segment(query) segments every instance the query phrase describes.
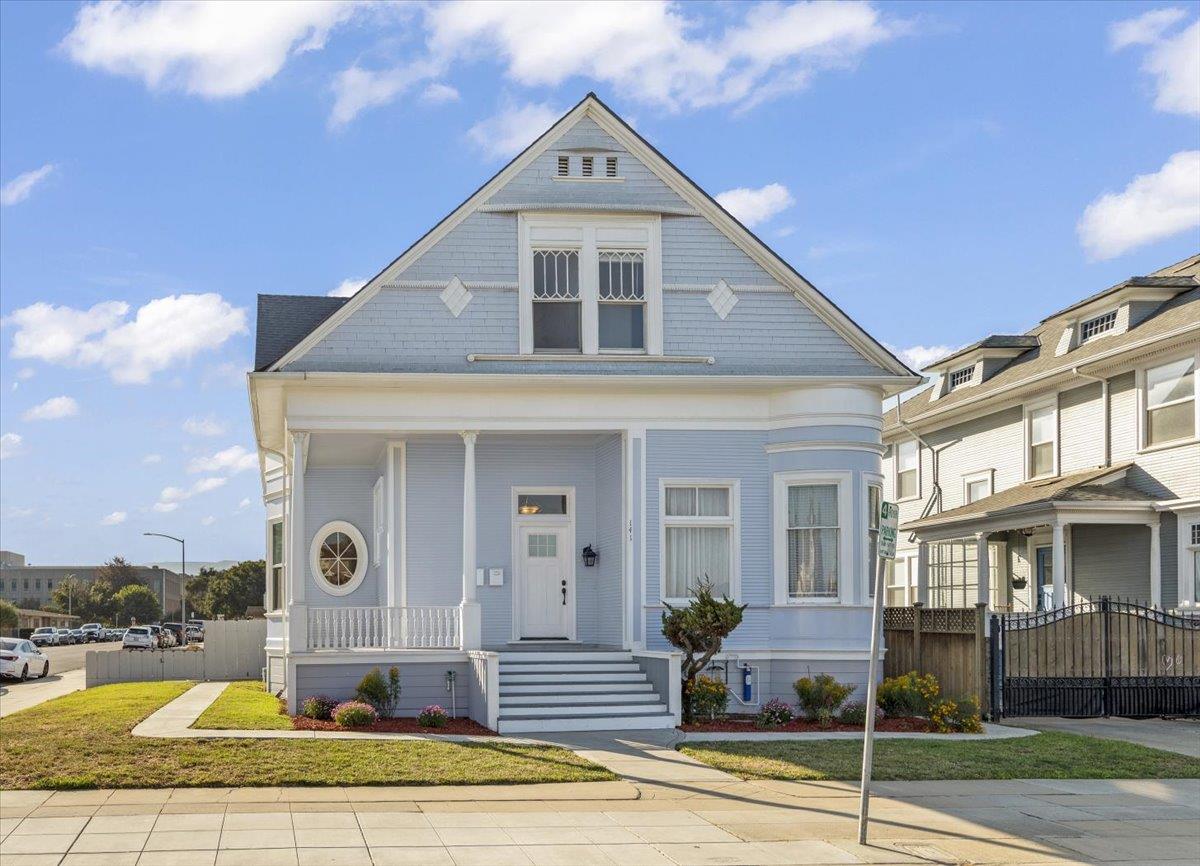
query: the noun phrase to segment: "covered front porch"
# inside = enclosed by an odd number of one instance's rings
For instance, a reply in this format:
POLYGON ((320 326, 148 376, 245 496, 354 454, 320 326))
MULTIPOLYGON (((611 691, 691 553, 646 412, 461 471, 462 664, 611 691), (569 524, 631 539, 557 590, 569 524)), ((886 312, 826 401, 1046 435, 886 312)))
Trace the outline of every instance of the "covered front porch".
POLYGON ((1175 587, 1163 587, 1162 572, 1161 517, 1149 496, 1125 484, 1126 465, 1064 475, 1022 484, 961 507, 912 522, 900 528, 917 541, 916 601, 931 608, 958 608, 980 605, 994 611, 1020 613, 1055 609, 1102 596, 1122 597, 1161 609, 1175 605, 1175 587))

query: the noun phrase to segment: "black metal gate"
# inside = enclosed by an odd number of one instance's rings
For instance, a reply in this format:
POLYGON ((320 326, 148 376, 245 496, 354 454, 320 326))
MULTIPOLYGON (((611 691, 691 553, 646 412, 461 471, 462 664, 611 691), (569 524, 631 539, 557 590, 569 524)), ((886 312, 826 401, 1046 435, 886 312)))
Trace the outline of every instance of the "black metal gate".
POLYGON ((1125 600, 1102 598, 1040 613, 995 615, 991 622, 991 706, 996 717, 1041 716, 1200 716, 1200 617, 1174 615, 1125 600))

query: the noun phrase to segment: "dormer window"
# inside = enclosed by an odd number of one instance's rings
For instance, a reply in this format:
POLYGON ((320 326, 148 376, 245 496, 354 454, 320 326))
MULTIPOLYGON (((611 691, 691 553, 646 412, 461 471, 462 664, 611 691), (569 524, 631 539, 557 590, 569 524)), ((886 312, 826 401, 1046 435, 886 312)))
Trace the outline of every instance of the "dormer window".
POLYGON ((1080 324, 1080 342, 1086 342, 1091 339, 1112 331, 1116 327, 1117 313, 1115 309, 1084 321, 1080 324))
POLYGON ((949 378, 949 389, 952 391, 958 388, 971 383, 974 372, 974 365, 961 368, 950 373, 949 378))

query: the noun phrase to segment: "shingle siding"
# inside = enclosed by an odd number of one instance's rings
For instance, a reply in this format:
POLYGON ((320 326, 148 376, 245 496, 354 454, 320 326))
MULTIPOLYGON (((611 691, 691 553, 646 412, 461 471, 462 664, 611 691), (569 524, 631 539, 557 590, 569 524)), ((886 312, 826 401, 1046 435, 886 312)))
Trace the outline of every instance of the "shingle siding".
POLYGON ((429 250, 413 262, 395 278, 400 281, 449 280, 456 275, 465 282, 480 281, 517 282, 517 222, 515 214, 476 212, 467 217, 429 250))
POLYGON ((671 216, 665 214, 662 220, 663 285, 714 285, 723 278, 730 286, 744 285, 770 286, 779 283, 764 270, 720 230, 703 217, 671 216))
POLYGON ((372 488, 379 475, 375 468, 355 467, 309 468, 305 473, 305 510, 304 571, 307 576, 306 598, 311 607, 371 606, 386 603, 381 591, 387 570, 370 563, 360 586, 348 595, 334 596, 324 591, 308 564, 309 548, 319 529, 326 523, 336 520, 348 521, 360 531, 369 549, 373 550, 373 527, 372 488))

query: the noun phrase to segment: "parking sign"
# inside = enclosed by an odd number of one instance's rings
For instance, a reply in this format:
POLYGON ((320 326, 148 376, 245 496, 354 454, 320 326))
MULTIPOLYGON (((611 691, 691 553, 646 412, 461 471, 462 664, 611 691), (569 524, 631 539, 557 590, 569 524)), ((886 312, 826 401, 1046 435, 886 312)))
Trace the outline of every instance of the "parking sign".
POLYGON ((898 522, 898 506, 894 503, 883 501, 880 505, 878 554, 882 559, 895 559, 896 541, 898 522))

